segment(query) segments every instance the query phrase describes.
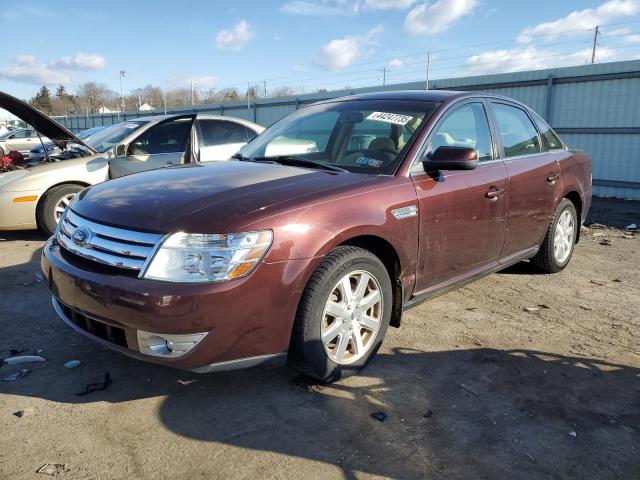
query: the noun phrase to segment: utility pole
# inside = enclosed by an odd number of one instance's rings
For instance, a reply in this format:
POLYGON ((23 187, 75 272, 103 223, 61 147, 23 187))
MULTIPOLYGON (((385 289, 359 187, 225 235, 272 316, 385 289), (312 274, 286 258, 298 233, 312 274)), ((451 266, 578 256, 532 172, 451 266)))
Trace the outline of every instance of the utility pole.
POLYGON ((192 80, 190 84, 191 90, 191 96, 192 108, 193 108, 195 104, 194 95, 194 91, 193 82, 192 80))
POLYGON ((126 74, 125 70, 120 70, 120 91, 121 109, 124 115, 125 104, 123 94, 123 88, 122 81, 126 74))
POLYGON ((264 91, 264 98, 267 98, 267 84, 266 80, 263 81, 264 91))
POLYGON ((594 35, 592 53, 591 59, 591 63, 594 64, 595 62, 596 50, 597 46, 597 42, 599 34, 599 26, 596 26, 594 35))
POLYGON ((247 85, 247 90, 246 94, 247 100, 247 109, 250 110, 250 82, 248 82, 247 85))
POLYGON ((382 83, 383 89, 386 85, 386 74, 388 70, 386 67, 383 68, 378 71, 381 71, 383 74, 383 78, 382 83))
POLYGON ((427 61, 426 80, 426 90, 429 90, 430 70, 430 52, 427 52, 427 61))

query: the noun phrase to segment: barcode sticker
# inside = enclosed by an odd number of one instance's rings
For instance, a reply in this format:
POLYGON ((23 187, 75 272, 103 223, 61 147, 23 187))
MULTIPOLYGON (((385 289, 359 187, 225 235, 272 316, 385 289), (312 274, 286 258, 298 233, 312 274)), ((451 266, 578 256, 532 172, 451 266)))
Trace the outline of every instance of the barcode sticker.
POLYGON ((381 112, 372 112, 366 119, 389 123, 397 125, 405 125, 414 118, 411 116, 393 113, 381 112))

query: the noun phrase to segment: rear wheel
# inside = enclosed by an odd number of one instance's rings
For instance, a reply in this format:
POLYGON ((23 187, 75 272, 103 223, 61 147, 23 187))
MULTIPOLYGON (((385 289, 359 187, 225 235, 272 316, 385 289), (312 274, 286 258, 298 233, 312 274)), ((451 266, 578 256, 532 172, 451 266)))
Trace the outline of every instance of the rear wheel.
POLYGON ((77 193, 84 189, 83 185, 73 184, 65 184, 51 189, 45 193, 37 211, 37 219, 38 227, 48 235, 52 235, 55 231, 57 224, 66 208, 71 202, 77 193))
POLYGON ((532 262, 537 268, 546 273, 555 273, 560 271, 566 267, 570 260, 573 252, 579 226, 576 209, 572 202, 565 198, 560 203, 549 226, 547 233, 538 253, 533 257, 532 262))
POLYGON ((291 342, 290 357, 294 365, 304 373, 322 381, 329 382, 357 373, 366 366, 376 353, 384 339, 391 315, 392 303, 392 289, 389 276, 383 263, 369 251, 356 247, 344 246, 332 251, 314 272, 305 290, 297 313, 291 342))

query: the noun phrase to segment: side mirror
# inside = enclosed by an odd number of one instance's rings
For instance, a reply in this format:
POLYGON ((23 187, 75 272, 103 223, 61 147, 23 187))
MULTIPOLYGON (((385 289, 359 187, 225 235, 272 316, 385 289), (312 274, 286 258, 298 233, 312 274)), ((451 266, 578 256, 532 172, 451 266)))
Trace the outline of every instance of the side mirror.
POLYGON ((119 144, 114 148, 114 153, 116 157, 126 157, 127 155, 127 145, 123 144, 119 144))
POLYGON ((436 150, 429 158, 425 158, 422 163, 426 172, 430 172, 440 170, 472 170, 476 168, 478 164, 478 155, 476 150, 468 147, 448 146, 439 146, 436 150))

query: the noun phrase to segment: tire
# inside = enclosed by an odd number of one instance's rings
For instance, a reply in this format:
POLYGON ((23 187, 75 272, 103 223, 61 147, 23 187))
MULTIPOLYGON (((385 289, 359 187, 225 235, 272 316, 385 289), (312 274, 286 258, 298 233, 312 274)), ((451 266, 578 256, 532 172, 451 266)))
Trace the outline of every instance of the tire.
POLYGON ((386 334, 392 311, 392 287, 388 272, 380 259, 367 250, 358 247, 344 246, 331 251, 313 273, 304 291, 295 319, 289 354, 289 358, 293 365, 303 373, 323 382, 332 382, 357 373, 365 367, 376 354, 386 334), (326 309, 334 311, 334 307, 339 308, 341 315, 330 314, 326 309))
POLYGON ((531 260, 535 267, 541 271, 547 273, 557 273, 564 269, 570 261, 574 248, 579 226, 576 209, 572 202, 565 198, 560 203, 551 221, 544 239, 538 253, 531 260), (570 218, 570 227, 566 222, 570 218))
POLYGON ((43 196, 36 213, 36 218, 38 226, 44 233, 50 236, 54 234, 57 224, 57 220, 61 213, 60 208, 65 207, 76 194, 86 187, 78 184, 66 184, 51 188, 43 196))

